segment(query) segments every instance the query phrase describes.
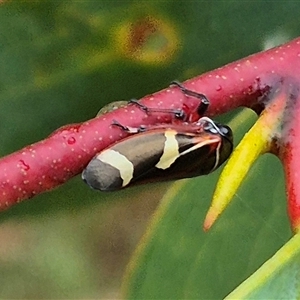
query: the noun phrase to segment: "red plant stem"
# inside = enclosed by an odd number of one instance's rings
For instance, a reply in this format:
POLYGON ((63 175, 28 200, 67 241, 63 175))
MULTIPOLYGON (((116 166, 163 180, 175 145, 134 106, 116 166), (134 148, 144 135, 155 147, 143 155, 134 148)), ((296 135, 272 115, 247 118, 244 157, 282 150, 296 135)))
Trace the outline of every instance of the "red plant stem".
MULTIPOLYGON (((130 105, 130 109, 122 108, 106 115, 80 124, 70 125, 60 128, 49 137, 44 140, 20 150, 0 160, 1 171, 0 176, 0 210, 10 206, 15 203, 55 187, 81 172, 84 167, 94 155, 104 148, 125 136, 124 132, 117 128, 110 126, 114 118, 124 125, 135 126, 159 123, 167 123, 172 121, 170 114, 157 113, 147 116, 138 107, 130 105)), ((274 83, 287 76, 299 77, 300 61, 300 38, 282 46, 253 55, 215 70, 189 80, 184 83, 185 87, 208 96, 211 102, 207 115, 213 116, 226 112, 240 106, 254 107, 259 102, 259 96, 263 95, 274 83)), ((149 107, 162 108, 181 108, 185 105, 193 110, 199 103, 197 99, 190 97, 185 97, 178 88, 173 87, 142 98, 141 102, 149 107)))
POLYGON ((291 99, 286 112, 286 122, 283 134, 283 145, 281 145, 282 151, 280 155, 285 170, 286 186, 288 201, 288 211, 291 224, 294 232, 299 232, 300 228, 300 161, 299 157, 300 153, 300 94, 297 99, 291 99))

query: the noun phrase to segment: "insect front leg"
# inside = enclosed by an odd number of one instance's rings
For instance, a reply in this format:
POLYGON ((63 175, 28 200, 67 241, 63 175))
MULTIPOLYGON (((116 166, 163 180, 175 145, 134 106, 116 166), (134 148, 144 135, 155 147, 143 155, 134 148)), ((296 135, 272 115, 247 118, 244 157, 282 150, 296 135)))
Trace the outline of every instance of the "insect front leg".
POLYGON ((128 133, 134 134, 146 131, 147 129, 148 128, 144 125, 140 125, 139 127, 134 127, 126 126, 122 124, 115 120, 113 120, 111 125, 117 126, 128 133))

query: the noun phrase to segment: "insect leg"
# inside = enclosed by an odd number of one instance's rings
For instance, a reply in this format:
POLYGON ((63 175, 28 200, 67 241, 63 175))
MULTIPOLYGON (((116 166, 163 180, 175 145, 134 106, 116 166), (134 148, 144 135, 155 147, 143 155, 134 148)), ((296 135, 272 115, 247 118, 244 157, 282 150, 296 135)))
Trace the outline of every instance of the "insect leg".
POLYGON ((147 130, 146 126, 142 125, 138 127, 132 127, 126 126, 122 124, 115 120, 113 120, 111 125, 117 126, 122 129, 122 130, 132 134, 143 132, 147 130))
POLYGON ((177 119, 185 119, 186 115, 184 111, 180 109, 166 109, 150 108, 142 104, 135 99, 132 99, 128 102, 136 105, 147 114, 151 113, 152 112, 169 113, 174 114, 177 119))
POLYGON ((180 89, 185 95, 197 98, 201 100, 201 103, 198 109, 198 111, 199 115, 203 115, 207 109, 210 103, 207 97, 203 94, 195 92, 184 87, 181 83, 177 81, 172 81, 174 82, 171 82, 170 86, 174 85, 180 88, 180 89))

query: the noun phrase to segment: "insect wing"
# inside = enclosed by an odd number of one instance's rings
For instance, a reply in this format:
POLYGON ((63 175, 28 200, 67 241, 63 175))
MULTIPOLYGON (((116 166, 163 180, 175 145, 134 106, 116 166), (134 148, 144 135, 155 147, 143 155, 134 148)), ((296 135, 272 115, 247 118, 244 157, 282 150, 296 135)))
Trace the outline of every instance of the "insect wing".
POLYGON ((139 177, 158 163, 161 156, 162 156, 165 137, 162 130, 152 130, 154 131, 142 133, 125 138, 114 145, 104 150, 90 161, 82 175, 83 180, 93 188, 106 191, 116 190, 126 186, 133 181, 136 177, 139 177))
POLYGON ((116 190, 134 184, 138 184, 148 182, 162 181, 192 177, 210 173, 216 166, 216 159, 219 157, 215 154, 219 149, 222 140, 220 136, 204 132, 196 133, 188 133, 184 132, 180 133, 171 129, 164 130, 158 129, 138 134, 124 139, 103 151, 92 160, 84 171, 82 177, 91 187, 104 191, 116 190))
POLYGON ((149 181, 168 180, 172 180, 192 177, 209 174, 214 168, 216 164, 217 153, 221 139, 219 135, 213 135, 203 132, 198 134, 184 133, 180 133, 176 134, 176 139, 178 143, 178 152, 179 154, 170 166, 163 170, 157 167, 149 171, 145 179, 149 181))

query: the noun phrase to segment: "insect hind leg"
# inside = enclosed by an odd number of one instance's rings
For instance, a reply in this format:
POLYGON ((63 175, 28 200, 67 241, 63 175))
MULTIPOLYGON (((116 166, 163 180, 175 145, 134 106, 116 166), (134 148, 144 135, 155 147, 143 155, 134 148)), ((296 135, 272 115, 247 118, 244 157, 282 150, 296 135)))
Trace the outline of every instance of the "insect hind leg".
POLYGON ((209 99, 203 94, 190 90, 184 87, 181 83, 177 81, 172 81, 174 82, 171 82, 170 86, 177 86, 185 95, 197 98, 201 100, 201 103, 198 109, 198 111, 199 115, 203 115, 206 111, 210 103, 209 99))

